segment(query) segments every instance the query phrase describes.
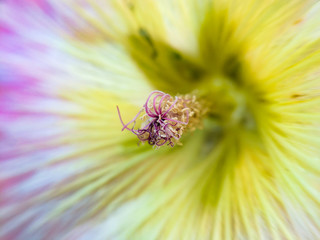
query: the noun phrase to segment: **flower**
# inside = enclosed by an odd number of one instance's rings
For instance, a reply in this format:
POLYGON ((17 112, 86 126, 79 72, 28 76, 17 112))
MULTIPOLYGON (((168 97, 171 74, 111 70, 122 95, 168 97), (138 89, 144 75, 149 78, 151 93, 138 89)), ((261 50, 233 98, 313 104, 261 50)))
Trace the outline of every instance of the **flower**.
POLYGON ((7 239, 190 239, 316 239, 320 234, 320 197, 319 193, 320 153, 320 33, 319 2, 311 0, 272 1, 208 0, 151 1, 141 0, 79 0, 56 1, 50 0, 14 0, 0 2, 0 140, 0 239, 7 239), (170 145, 155 149, 146 144, 137 147, 137 136, 142 141, 146 140, 157 145, 170 145), (137 114, 142 107, 146 114, 140 123, 137 114), (175 143, 173 139, 181 140, 182 146, 169 147, 175 143), (195 106, 189 106, 186 99, 194 99, 195 106), (137 128, 128 125, 137 119, 137 128), (191 115, 196 110, 203 114, 191 115))

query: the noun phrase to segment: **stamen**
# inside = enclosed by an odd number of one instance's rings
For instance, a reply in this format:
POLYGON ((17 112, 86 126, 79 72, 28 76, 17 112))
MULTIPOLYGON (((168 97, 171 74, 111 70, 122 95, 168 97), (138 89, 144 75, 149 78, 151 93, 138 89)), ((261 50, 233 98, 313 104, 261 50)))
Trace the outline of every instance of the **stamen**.
MULTIPOLYGON (((123 122, 118 105, 117 108, 120 121, 123 126, 122 130, 127 129, 137 136, 141 142, 147 142, 151 145, 158 147, 160 147, 166 144, 172 147, 179 142, 180 139, 183 132, 186 131, 190 121, 194 120, 193 123, 198 123, 201 121, 195 118, 202 117, 200 113, 202 109, 199 109, 200 104, 196 100, 195 96, 190 97, 189 95, 185 96, 174 97, 160 91, 151 92, 142 108, 134 118, 126 124, 123 122), (134 128, 138 117, 143 113, 141 112, 146 112, 141 119, 147 118, 145 122, 141 125, 142 127, 135 130, 134 128), (133 124, 132 128, 128 128, 130 124, 133 124)), ((191 124, 193 130, 195 124, 191 124)))

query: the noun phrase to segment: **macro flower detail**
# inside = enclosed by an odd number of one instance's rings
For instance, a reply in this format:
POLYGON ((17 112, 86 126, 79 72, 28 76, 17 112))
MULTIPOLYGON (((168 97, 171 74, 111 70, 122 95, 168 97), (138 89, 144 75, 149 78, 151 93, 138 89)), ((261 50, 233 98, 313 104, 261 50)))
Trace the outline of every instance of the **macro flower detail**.
POLYGON ((181 137, 187 126, 191 126, 194 131, 195 127, 195 123, 200 121, 194 119, 202 117, 203 113, 203 109, 200 113, 201 108, 200 103, 196 101, 196 97, 182 96, 173 98, 173 97, 160 91, 153 91, 149 96, 141 111, 131 121, 126 124, 123 123, 118 106, 117 108, 120 119, 123 126, 122 130, 127 129, 136 135, 142 143, 146 141, 151 145, 158 147, 165 145, 166 143, 172 147, 181 137), (142 127, 136 130, 134 128, 137 118, 143 113, 145 114, 140 118, 145 121, 142 127), (134 124, 130 130, 129 126, 130 124, 134 124))
POLYGON ((248 240, 317 240, 320 235, 320 16, 320 2, 315 0, 45 0, 2 0, 0 4, 0 240, 248 240))

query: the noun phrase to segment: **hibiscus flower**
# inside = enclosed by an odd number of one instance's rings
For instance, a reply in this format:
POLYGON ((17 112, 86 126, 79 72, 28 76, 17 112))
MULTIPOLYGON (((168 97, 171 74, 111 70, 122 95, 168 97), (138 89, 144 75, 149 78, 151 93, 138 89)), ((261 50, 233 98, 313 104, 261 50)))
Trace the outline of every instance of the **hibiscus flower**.
POLYGON ((174 240, 293 239, 316 240, 320 235, 320 5, 316 0, 160 0, 5 0, 0 2, 0 226, 0 238, 5 240, 86 239, 174 240))

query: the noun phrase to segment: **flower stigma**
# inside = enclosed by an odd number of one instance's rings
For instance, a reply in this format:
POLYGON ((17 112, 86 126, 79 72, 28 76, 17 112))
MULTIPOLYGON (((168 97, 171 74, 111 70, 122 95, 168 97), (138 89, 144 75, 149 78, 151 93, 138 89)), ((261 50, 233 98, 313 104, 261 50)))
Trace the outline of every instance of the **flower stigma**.
POLYGON ((201 127, 201 119, 205 112, 201 107, 200 103, 197 99, 195 95, 184 95, 172 97, 172 96, 166 93, 157 90, 152 92, 151 92, 142 108, 134 118, 125 125, 123 121, 120 112, 119 108, 117 105, 118 114, 123 127, 121 131, 128 130, 137 136, 140 142, 145 142, 157 148, 166 145, 173 147, 175 144, 182 145, 180 141, 179 141, 182 135, 186 130, 193 131, 197 128, 201 127), (135 129, 136 121, 139 117, 143 122, 140 128, 135 129))

